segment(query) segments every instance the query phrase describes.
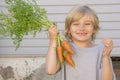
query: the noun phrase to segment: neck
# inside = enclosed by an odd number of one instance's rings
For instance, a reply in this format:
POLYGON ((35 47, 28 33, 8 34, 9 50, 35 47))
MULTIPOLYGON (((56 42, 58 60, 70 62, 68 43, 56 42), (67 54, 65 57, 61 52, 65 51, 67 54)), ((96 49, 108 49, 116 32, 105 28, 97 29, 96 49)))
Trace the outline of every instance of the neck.
POLYGON ((78 41, 80 42, 74 41, 73 42, 73 43, 82 48, 88 48, 93 46, 92 42, 90 41, 80 41, 82 42, 78 41))

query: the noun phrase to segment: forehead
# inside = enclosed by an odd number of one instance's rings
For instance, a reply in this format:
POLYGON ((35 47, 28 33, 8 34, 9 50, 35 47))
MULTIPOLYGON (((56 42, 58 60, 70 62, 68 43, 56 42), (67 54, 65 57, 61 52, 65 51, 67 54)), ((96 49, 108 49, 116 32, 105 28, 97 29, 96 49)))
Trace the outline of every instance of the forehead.
POLYGON ((86 15, 77 15, 80 17, 76 17, 76 15, 73 19, 73 22, 81 20, 84 21, 88 21, 92 22, 93 20, 93 19, 91 15, 84 14, 86 15))

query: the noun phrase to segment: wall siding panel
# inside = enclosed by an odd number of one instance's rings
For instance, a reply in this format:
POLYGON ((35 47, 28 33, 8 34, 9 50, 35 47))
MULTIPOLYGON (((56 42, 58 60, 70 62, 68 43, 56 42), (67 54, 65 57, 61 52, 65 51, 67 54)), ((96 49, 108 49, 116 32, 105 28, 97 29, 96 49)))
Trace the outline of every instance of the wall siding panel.
MULTIPOLYGON (((101 28, 97 37, 96 42, 100 42, 103 38, 108 37, 112 38, 114 42, 114 46, 115 46, 112 52, 111 56, 120 56, 120 35, 119 37, 120 31, 120 0, 85 0, 37 0, 37 6, 38 4, 41 8, 45 8, 47 11, 48 16, 49 18, 52 22, 56 22, 58 26, 58 28, 62 34, 63 36, 64 30, 64 24, 65 18, 70 9, 74 6, 78 4, 84 5, 88 5, 89 6, 96 11, 97 14, 99 18, 100 22, 100 28, 101 28)), ((44 33, 37 34, 35 38, 34 39, 32 35, 25 36, 22 42, 21 41, 21 46, 16 52, 15 49, 15 45, 12 44, 13 41, 8 37, 6 38, 0 38, 0 55, 13 55, 17 56, 24 55, 22 56, 29 55, 27 56, 34 55, 46 55, 49 43, 49 36, 47 32, 42 32, 44 33)), ((5 0, 0 0, 0 11, 2 11, 8 15, 7 6, 4 1, 5 0)))

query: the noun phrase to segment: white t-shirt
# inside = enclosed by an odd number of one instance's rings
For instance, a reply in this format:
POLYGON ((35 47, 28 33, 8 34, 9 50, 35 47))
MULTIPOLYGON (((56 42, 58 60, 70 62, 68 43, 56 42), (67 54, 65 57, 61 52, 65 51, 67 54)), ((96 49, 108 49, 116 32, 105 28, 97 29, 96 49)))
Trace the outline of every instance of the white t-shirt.
MULTIPOLYGON (((62 80, 100 80, 101 76, 102 66, 102 54, 104 46, 102 43, 100 43, 95 46, 88 48, 81 48, 74 44, 75 43, 70 42, 70 44, 73 50, 74 50, 74 54, 72 55, 71 56, 75 64, 75 68, 71 67, 67 62, 65 65, 65 69, 63 66, 62 69, 62 80), (66 78, 66 79, 63 78, 67 77, 66 78)), ((112 62, 110 61, 111 62, 111 66, 112 70, 113 70, 112 62)), ((114 78, 114 80, 116 80, 114 73, 113 71, 114 78)))

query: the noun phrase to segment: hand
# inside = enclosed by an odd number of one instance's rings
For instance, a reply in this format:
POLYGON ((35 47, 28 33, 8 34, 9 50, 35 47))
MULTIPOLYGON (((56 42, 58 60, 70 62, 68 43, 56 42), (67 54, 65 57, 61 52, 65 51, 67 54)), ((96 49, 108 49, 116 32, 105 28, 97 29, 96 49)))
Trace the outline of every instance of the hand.
POLYGON ((103 57, 109 57, 111 52, 113 48, 113 41, 109 38, 105 38, 107 39, 103 39, 102 42, 103 43, 105 47, 103 53, 103 57))
POLYGON ((53 25, 48 29, 48 30, 50 38, 51 39, 55 39, 56 41, 57 37, 57 36, 59 32, 57 28, 57 26, 53 25))

